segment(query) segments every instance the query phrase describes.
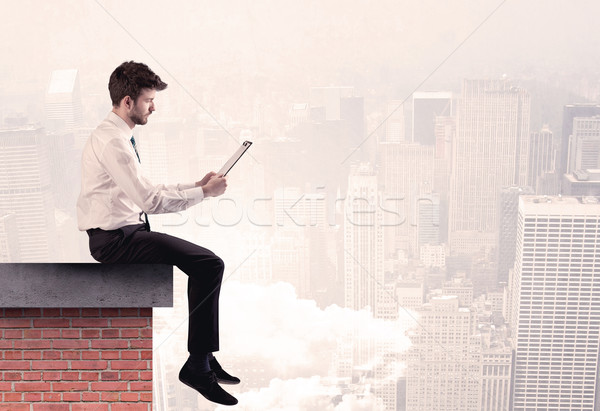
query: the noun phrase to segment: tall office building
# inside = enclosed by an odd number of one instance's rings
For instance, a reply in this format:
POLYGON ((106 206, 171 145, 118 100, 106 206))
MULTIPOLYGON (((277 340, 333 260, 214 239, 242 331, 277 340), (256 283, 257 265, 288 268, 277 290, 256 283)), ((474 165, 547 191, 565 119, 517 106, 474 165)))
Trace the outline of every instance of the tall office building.
POLYGON ((523 89, 513 86, 506 78, 496 80, 464 80, 458 112, 457 130, 453 146, 453 168, 449 209, 449 242, 453 254, 473 253, 494 248, 496 239, 498 198, 502 187, 515 185, 525 186, 527 181, 530 105, 530 94, 523 89))
POLYGON ((391 221, 386 221, 387 226, 385 231, 386 243, 386 254, 391 254, 400 249, 418 258, 417 228, 418 210, 419 199, 432 193, 434 176, 434 147, 410 143, 393 143, 383 142, 378 145, 378 149, 381 160, 381 171, 385 197, 383 207, 387 210, 394 211, 386 213, 386 217, 391 221))
POLYGON ((563 409, 586 411, 597 410, 598 364, 600 333, 600 278, 598 274, 600 265, 600 197, 558 197, 522 196, 519 200, 519 211, 515 267, 511 281, 509 319, 512 330, 515 357, 513 411, 563 409))
POLYGON ((572 173, 579 170, 592 169, 596 169, 600 168, 600 115, 592 117, 577 117, 573 119, 573 130, 569 140, 569 149, 567 173, 572 173))
POLYGON ((387 105, 385 127, 385 142, 405 142, 405 123, 404 108, 401 100, 392 100, 387 105))
POLYGON ((20 256, 20 262, 46 262, 53 260, 56 235, 55 230, 54 200, 51 185, 51 174, 49 158, 50 149, 44 129, 35 127, 24 127, 16 129, 0 129, 0 198, 0 209, 15 214, 18 233, 18 252, 20 256))
POLYGON ((482 394, 481 385, 482 364, 481 359, 482 350, 481 337, 476 335, 477 323, 477 316, 475 311, 468 308, 460 307, 458 297, 454 296, 434 297, 418 311, 419 323, 410 337, 413 344, 410 350, 406 373, 407 380, 406 391, 406 411, 480 411, 482 394))
POLYGON ((345 267, 344 284, 345 306, 357 310, 370 306, 376 316, 378 307, 378 300, 383 292, 382 287, 384 283, 384 263, 383 211, 380 206, 380 196, 377 175, 368 163, 362 163, 352 168, 348 184, 348 193, 345 201, 344 236, 344 263, 345 267))
POLYGON ((444 116, 448 117, 453 115, 452 92, 416 92, 413 94, 412 127, 412 142, 428 145, 436 145, 436 135, 435 131, 436 123, 436 117, 440 116, 444 116))
POLYGON ((517 233, 518 210, 519 198, 522 195, 527 195, 534 194, 533 190, 529 187, 515 187, 503 187, 500 194, 499 203, 498 231, 497 278, 498 282, 508 282, 509 270, 513 268, 515 259, 515 252, 517 233))
POLYGON ((560 150, 560 161, 558 167, 560 176, 568 172, 567 168, 569 149, 569 139, 573 132, 573 120, 577 117, 592 117, 596 115, 600 115, 600 105, 596 104, 571 104, 569 105, 565 105, 563 111, 562 128, 562 132, 560 150))
POLYGON ((417 224, 417 237, 416 242, 420 254, 421 247, 425 245, 439 245, 440 241, 440 196, 436 193, 424 195, 418 199, 416 204, 417 224))
POLYGON ((20 261, 18 241, 18 231, 15 213, 10 213, 0 210, 0 263, 7 263, 20 261))
POLYGON ((49 131, 70 130, 83 126, 83 111, 79 81, 78 69, 68 69, 66 70, 56 70, 52 72, 45 98, 45 106, 47 127, 49 131))
POLYGON ((553 134, 546 124, 540 131, 531 133, 528 179, 528 185, 533 188, 536 194, 551 194, 546 192, 542 192, 544 179, 546 175, 555 173, 556 170, 555 165, 556 150, 553 141, 553 134))

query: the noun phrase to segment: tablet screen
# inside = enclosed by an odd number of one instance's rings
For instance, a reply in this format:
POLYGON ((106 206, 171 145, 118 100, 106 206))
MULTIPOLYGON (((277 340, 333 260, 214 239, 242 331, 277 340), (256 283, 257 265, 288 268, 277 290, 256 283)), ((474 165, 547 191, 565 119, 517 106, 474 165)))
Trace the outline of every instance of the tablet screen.
POLYGON ((248 141, 244 141, 240 147, 225 164, 218 173, 224 176, 228 173, 235 164, 247 150, 253 142, 248 141))

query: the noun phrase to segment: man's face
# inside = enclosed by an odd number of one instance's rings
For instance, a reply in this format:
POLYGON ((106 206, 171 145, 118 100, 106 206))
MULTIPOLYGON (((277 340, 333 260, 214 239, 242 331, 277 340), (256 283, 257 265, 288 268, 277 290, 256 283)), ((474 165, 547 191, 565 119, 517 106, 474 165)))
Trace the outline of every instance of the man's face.
POLYGON ((151 113, 155 111, 154 100, 156 94, 156 90, 152 89, 144 88, 139 96, 135 102, 129 116, 133 123, 137 125, 142 125, 146 124, 151 113))

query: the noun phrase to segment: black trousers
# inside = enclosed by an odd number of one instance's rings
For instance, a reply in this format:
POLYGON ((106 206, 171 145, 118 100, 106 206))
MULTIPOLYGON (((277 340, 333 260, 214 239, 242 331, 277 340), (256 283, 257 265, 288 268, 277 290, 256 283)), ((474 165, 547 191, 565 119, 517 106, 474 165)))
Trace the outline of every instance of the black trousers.
POLYGON ((218 305, 224 269, 224 262, 210 250, 181 239, 159 232, 146 231, 144 224, 125 226, 115 230, 88 229, 90 251, 93 258, 102 263, 158 263, 175 265, 188 275, 188 305, 189 309, 188 350, 191 354, 213 352, 219 350, 218 305))

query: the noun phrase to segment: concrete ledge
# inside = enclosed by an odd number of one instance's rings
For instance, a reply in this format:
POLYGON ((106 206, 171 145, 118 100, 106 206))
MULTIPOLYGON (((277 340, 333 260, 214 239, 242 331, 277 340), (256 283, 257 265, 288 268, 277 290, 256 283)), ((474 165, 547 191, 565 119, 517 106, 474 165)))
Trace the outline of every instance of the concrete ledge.
POLYGON ((154 264, 107 264, 85 263, 0 263, 0 307, 167 307, 173 305, 173 269, 172 265, 154 264))

